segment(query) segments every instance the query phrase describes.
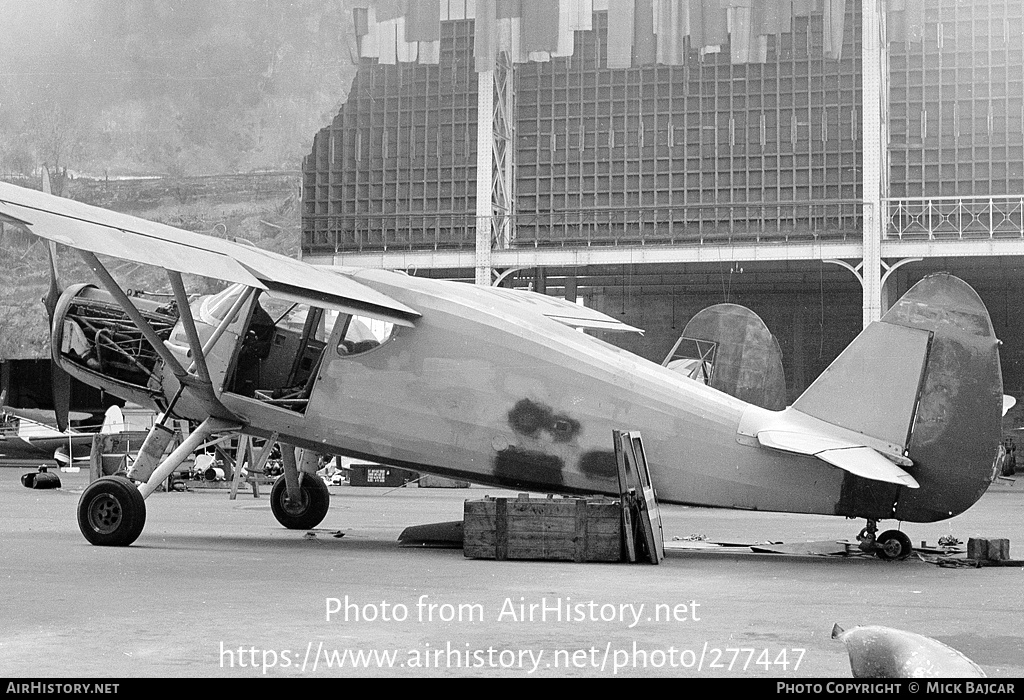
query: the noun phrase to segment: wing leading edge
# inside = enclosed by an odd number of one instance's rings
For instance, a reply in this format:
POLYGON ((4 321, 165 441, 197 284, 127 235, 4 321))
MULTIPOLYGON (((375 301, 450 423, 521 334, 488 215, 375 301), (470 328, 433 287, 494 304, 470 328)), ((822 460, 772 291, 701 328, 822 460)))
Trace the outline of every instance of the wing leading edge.
POLYGON ((24 226, 37 236, 72 248, 172 270, 289 294, 353 313, 372 316, 408 327, 421 315, 417 311, 352 279, 317 268, 297 260, 249 246, 188 231, 0 182, 0 217, 24 226))

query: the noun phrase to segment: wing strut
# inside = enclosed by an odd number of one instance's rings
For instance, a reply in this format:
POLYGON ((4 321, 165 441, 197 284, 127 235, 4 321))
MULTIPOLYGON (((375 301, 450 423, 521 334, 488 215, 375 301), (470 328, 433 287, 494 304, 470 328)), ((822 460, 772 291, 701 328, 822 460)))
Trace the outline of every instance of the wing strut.
POLYGON ((172 371, 174 375, 180 379, 187 373, 135 306, 95 255, 89 251, 79 250, 79 254, 98 277, 107 291, 115 298, 132 321, 159 355, 172 371))
POLYGON ((211 384, 205 353, 192 315, 187 293, 180 272, 168 270, 167 274, 177 303, 181 321, 184 327, 194 359, 194 365, 200 381, 206 384, 211 384))
MULTIPOLYGON (((226 331, 233 321, 234 317, 238 314, 242 307, 249 299, 255 291, 253 287, 247 287, 245 292, 239 295, 227 313, 221 321, 202 349, 203 355, 208 355, 226 331)), ((188 368, 191 372, 196 366, 195 362, 188 368)))

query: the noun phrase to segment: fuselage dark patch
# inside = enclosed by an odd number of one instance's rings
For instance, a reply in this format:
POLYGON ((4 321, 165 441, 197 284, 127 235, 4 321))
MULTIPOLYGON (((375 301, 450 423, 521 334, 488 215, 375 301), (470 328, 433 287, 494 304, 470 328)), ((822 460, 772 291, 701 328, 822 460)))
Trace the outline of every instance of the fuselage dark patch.
POLYGON ((494 473, 498 478, 513 480, 522 480, 535 483, 559 486, 563 484, 562 471, 564 463, 560 457, 537 451, 525 450, 515 447, 509 447, 496 453, 494 465, 494 473))
POLYGON ((521 399, 515 405, 508 415, 509 426, 518 434, 528 437, 535 438, 543 431, 548 432, 554 442, 569 442, 576 438, 582 427, 579 421, 564 414, 557 414, 549 407, 532 401, 528 399, 521 399))
POLYGON ((579 465, 582 473, 592 477, 611 478, 617 478, 617 464, 614 451, 606 451, 597 450, 584 453, 581 457, 579 465))

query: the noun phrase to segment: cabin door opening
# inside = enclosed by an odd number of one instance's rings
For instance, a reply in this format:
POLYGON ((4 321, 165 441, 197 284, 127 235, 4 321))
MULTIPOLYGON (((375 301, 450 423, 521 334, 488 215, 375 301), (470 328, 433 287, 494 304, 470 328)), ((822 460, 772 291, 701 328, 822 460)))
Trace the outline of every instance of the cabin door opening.
POLYGON ((261 294, 254 306, 234 364, 225 384, 225 391, 304 415, 321 366, 330 337, 339 318, 346 316, 336 311, 296 302, 286 301, 261 294))

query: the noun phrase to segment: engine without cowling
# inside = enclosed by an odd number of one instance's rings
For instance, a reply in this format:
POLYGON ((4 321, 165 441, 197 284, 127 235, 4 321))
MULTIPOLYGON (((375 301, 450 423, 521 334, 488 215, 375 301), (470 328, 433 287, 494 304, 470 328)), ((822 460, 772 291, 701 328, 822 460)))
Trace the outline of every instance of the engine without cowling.
MULTIPOLYGON (((162 361, 139 329, 110 294, 91 285, 75 285, 64 292, 56 310, 51 338, 53 359, 68 373, 94 386, 99 376, 102 388, 120 396, 128 392, 136 402, 152 405, 160 394, 159 368, 162 361)), ((180 317, 175 302, 163 303, 135 296, 131 301, 162 340, 167 340, 180 317)))

